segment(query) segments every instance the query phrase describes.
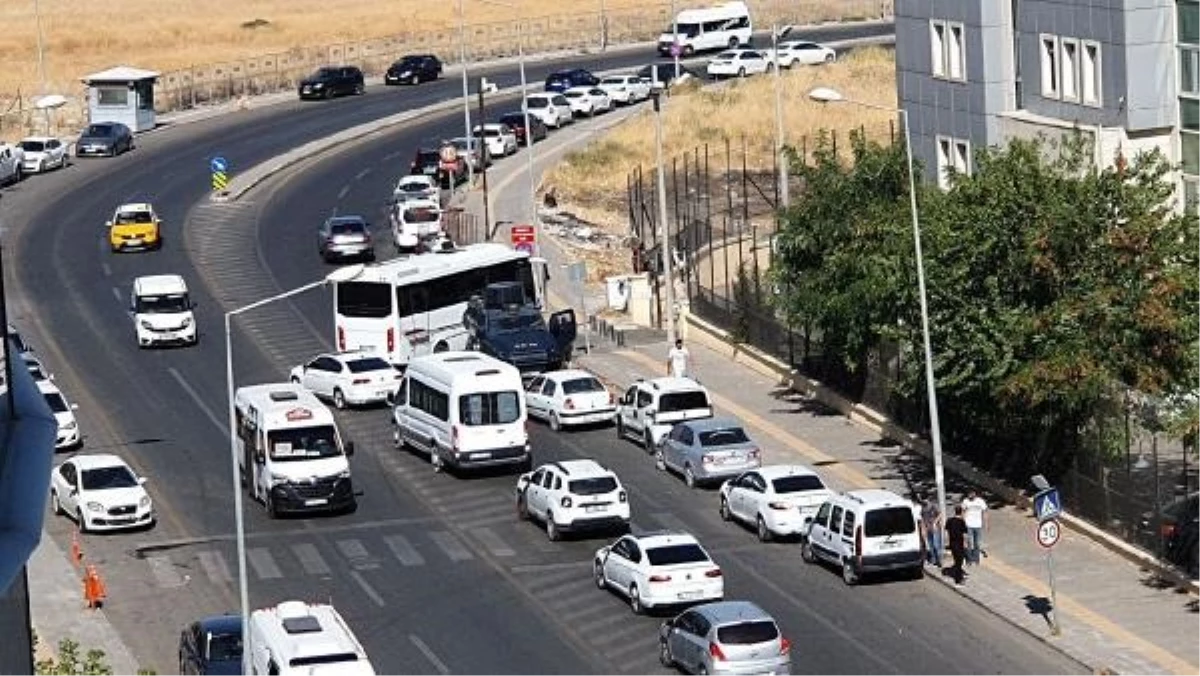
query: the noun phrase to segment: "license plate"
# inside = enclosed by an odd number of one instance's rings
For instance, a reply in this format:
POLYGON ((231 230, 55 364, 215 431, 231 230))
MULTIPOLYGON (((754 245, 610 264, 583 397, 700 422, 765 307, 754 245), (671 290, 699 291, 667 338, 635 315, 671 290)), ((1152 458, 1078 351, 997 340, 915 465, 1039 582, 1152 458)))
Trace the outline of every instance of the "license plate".
POLYGON ((160 332, 159 337, 166 340, 175 339, 178 335, 174 332, 160 332))
POLYGON ((137 238, 126 239, 126 244, 133 246, 139 246, 142 244, 142 240, 137 238))
POLYGON ((489 452, 479 452, 475 453, 471 453, 469 457, 475 460, 486 459, 490 459, 493 455, 489 452))
POLYGON ((601 512, 606 510, 606 506, 602 505, 585 505, 585 511, 589 513, 601 512))
POLYGON ((684 600, 696 599, 701 597, 701 592, 697 591, 690 591, 688 592, 681 592, 677 594, 677 598, 684 600))
POLYGON ((880 544, 880 549, 885 550, 898 548, 902 544, 899 542, 884 542, 880 544))
POLYGON ((376 391, 375 395, 379 397, 387 397, 389 393, 389 391, 387 390, 380 390, 376 391))
POLYGON ((328 499, 309 499, 305 501, 305 506, 317 506, 324 505, 328 503, 328 499))

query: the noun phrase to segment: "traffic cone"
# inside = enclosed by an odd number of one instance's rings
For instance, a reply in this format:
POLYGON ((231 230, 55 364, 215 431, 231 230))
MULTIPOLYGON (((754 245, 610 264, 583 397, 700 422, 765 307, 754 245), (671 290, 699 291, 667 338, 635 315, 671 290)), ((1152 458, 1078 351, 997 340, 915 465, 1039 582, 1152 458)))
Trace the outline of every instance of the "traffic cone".
POLYGON ((88 564, 86 567, 86 574, 84 578, 84 592, 86 607, 91 608, 98 608, 102 605, 106 598, 106 589, 94 565, 88 564))
POLYGON ((72 539, 71 552, 72 564, 78 567, 82 564, 83 555, 77 534, 74 534, 72 539))

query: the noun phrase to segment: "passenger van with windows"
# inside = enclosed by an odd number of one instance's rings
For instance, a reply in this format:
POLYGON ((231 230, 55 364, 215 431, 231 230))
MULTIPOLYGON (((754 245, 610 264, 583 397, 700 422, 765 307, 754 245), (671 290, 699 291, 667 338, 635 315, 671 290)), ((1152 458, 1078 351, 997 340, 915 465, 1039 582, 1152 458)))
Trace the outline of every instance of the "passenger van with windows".
POLYGON ((663 55, 671 55, 671 47, 677 38, 684 57, 706 50, 732 49, 751 43, 753 28, 748 7, 744 2, 734 1, 708 8, 683 10, 677 14, 675 21, 664 30, 657 43, 658 52, 663 55))
POLYGON ((923 577, 925 553, 924 539, 919 530, 919 509, 914 503, 890 491, 879 489, 860 489, 829 497, 821 506, 815 516, 805 517, 802 529, 802 559, 809 563, 824 561, 840 568, 845 583, 853 586, 865 575, 877 572, 901 570, 916 578, 923 577))
POLYGON ((520 373, 516 367, 484 354, 475 352, 451 351, 418 356, 410 361, 393 410, 393 438, 397 448, 410 447, 428 455, 436 472, 447 466, 453 469, 515 465, 523 472, 529 471, 532 459, 526 426, 527 416, 520 373))
POLYGON ((374 676, 376 672, 363 647, 336 608, 327 604, 311 604, 301 601, 284 601, 273 607, 254 610, 250 617, 249 638, 251 674, 312 676, 322 674, 345 676, 374 676))
POLYGON ((357 506, 347 457, 354 453, 353 442, 343 443, 331 411, 310 392, 298 384, 282 383, 242 387, 235 392, 235 420, 241 481, 254 499, 263 503, 272 519, 284 513, 332 512, 353 511, 357 506))

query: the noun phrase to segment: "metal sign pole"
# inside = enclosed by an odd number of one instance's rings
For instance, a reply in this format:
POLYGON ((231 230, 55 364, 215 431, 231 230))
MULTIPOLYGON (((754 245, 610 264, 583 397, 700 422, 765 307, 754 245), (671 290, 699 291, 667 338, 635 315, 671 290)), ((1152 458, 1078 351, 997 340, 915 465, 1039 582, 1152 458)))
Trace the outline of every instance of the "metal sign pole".
POLYGON ((1055 577, 1053 562, 1053 549, 1047 549, 1047 555, 1046 553, 1048 571, 1051 600, 1050 618, 1051 628, 1051 634, 1057 636, 1061 634, 1061 629, 1057 617, 1057 607, 1055 577))

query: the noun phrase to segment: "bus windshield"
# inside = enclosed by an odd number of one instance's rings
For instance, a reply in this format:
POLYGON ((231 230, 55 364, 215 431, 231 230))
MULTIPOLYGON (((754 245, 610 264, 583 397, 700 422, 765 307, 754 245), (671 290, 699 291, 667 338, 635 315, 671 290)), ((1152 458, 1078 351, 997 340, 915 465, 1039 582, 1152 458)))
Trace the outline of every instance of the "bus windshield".
POLYGON ((322 425, 320 426, 275 430, 268 433, 269 446, 272 460, 281 461, 304 460, 340 456, 341 451, 338 445, 335 429, 332 425, 322 425))
POLYGON ((393 310, 390 299, 390 285, 385 283, 369 282, 346 282, 336 285, 336 301, 338 314, 348 317, 383 318, 389 316, 393 310))

